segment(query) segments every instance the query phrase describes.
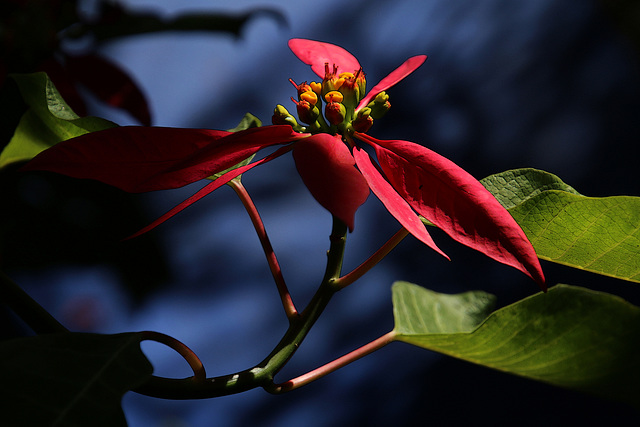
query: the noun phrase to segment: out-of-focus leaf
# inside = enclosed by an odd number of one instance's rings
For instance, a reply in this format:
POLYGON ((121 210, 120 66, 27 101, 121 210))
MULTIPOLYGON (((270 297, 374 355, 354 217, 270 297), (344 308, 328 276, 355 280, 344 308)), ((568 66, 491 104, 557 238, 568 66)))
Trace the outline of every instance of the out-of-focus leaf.
POLYGON ((75 114, 60 95, 45 73, 36 73, 25 75, 12 75, 13 79, 17 82, 21 94, 24 101, 29 107, 22 117, 11 140, 0 154, 0 168, 14 162, 29 160, 45 149, 65 140, 91 132, 117 126, 113 123, 97 117, 89 117, 81 118, 75 114))
POLYGON ((531 169, 521 169, 490 176, 482 181, 518 222, 533 245, 539 258, 572 267, 631 281, 640 282, 640 198, 627 196, 596 198, 581 195, 554 175, 531 169))
POLYGON ((481 365, 528 378, 640 406, 640 309, 616 296, 567 285, 558 285, 550 288, 547 294, 540 293, 494 312, 474 329, 473 325, 480 322, 485 296, 479 295, 480 300, 476 301, 467 294, 448 296, 443 305, 441 295, 405 282, 396 282, 393 287, 393 297, 395 324, 395 339, 481 365))
POLYGON ((128 112, 139 121, 143 126, 151 126, 151 117, 147 101, 144 95, 132 78, 115 64, 97 55, 83 55, 79 56, 67 57, 65 67, 70 76, 76 81, 84 85, 102 101, 111 106, 123 109, 128 112))
POLYGON ((164 17, 152 12, 136 12, 128 11, 117 5, 107 14, 106 19, 92 23, 87 24, 66 33, 70 37, 77 37, 90 33, 95 40, 99 42, 121 37, 158 32, 175 31, 227 32, 238 36, 243 27, 250 19, 260 16, 266 16, 273 19, 280 25, 286 25, 286 20, 283 14, 275 9, 263 8, 257 8, 244 13, 237 14, 211 13, 207 12, 183 14, 173 18, 164 17))
POLYGON ((153 368, 140 349, 141 334, 135 333, 106 335, 71 333, 60 333, 11 340, 0 342, 0 378, 2 382, 0 398, 3 404, 2 425, 21 426, 102 426, 108 427, 127 426, 121 406, 121 400, 124 393, 144 383, 151 375, 153 368))

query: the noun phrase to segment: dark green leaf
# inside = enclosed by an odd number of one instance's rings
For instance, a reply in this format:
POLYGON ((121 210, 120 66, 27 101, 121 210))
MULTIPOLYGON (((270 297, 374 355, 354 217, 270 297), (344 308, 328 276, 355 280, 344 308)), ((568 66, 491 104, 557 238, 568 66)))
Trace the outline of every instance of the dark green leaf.
POLYGON ((141 334, 135 333, 106 335, 71 333, 61 333, 11 340, 0 343, 0 376, 2 385, 0 396, 4 409, 2 415, 3 425, 28 426, 127 426, 121 407, 121 399, 125 392, 144 383, 152 374, 152 367, 140 349, 141 334))
POLYGON ((97 117, 89 117, 81 118, 69 107, 45 73, 36 73, 25 75, 12 75, 13 79, 17 82, 22 98, 29 108, 22 117, 9 143, 0 154, 0 168, 14 162, 29 160, 43 150, 57 143, 83 134, 116 126, 114 123, 97 117))
POLYGON ((402 341, 498 370, 563 387, 574 389, 640 406, 640 331, 640 309, 616 296, 565 285, 553 286, 547 294, 540 293, 493 312, 476 328, 472 330, 473 323, 481 320, 472 315, 475 321, 462 322, 458 319, 468 318, 468 312, 477 313, 482 312, 482 299, 487 298, 480 293, 480 301, 472 302, 469 310, 469 294, 447 296, 448 300, 460 299, 459 308, 455 303, 441 304, 442 296, 406 282, 397 282, 393 288, 393 296, 396 340, 402 341))
POLYGON ((487 177, 482 182, 508 210, 522 228, 533 245, 538 255, 542 259, 577 268, 630 281, 640 282, 640 198, 625 196, 595 198, 583 196, 554 175, 532 169, 519 169, 487 177))

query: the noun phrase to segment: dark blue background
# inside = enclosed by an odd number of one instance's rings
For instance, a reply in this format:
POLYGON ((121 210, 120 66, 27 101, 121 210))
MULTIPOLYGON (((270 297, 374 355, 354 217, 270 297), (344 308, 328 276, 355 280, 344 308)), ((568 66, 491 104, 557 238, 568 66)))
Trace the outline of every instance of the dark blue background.
MULTIPOLYGON (((192 10, 243 11, 256 6, 274 5, 287 17, 288 29, 265 17, 252 20, 238 40, 226 35, 172 34, 135 37, 105 46, 102 52, 131 73, 149 97, 155 125, 226 129, 234 126, 247 110, 268 123, 277 102, 294 109, 289 97, 296 94, 287 79, 314 80, 314 74, 291 53, 285 43, 292 37, 312 38, 341 45, 353 53, 364 67, 370 87, 410 56, 425 53, 429 61, 390 92, 393 109, 368 132, 374 137, 414 140, 450 158, 478 178, 512 168, 533 167, 555 173, 586 196, 640 195, 637 174, 640 99, 637 51, 597 1, 417 0, 359 1, 233 1, 130 1, 133 7, 154 7, 169 15, 192 10)), ((211 377, 251 367, 272 350, 287 326, 259 244, 239 201, 229 188, 220 189, 148 235, 122 244, 116 240, 136 230, 197 190, 202 183, 172 191, 130 196, 98 184, 62 181, 53 185, 39 175, 19 179, 23 204, 45 211, 32 222, 54 221, 60 232, 25 238, 23 250, 10 256, 10 275, 72 330, 111 333, 155 329, 183 341, 200 355, 211 377), (44 255, 61 255, 58 263, 48 265, 44 255), (41 266, 36 273, 25 257, 41 266), (71 234, 87 231, 86 239, 71 234)), ((293 424, 308 426, 348 425, 395 426, 476 424, 563 425, 583 423, 606 424, 638 415, 624 406, 499 373, 396 342, 330 376, 284 396, 272 396, 261 390, 205 401, 164 401, 128 393, 123 402, 130 426, 271 426, 293 424)), ((393 329, 390 286, 395 280, 407 280, 438 291, 454 293, 477 288, 496 294, 501 306, 538 291, 534 283, 516 271, 493 262, 435 232, 437 243, 453 258, 450 263, 409 237, 379 266, 354 285, 338 294, 287 368, 277 379, 284 380, 315 368, 393 329)), ((331 219, 303 187, 289 155, 249 172, 242 178, 260 210, 296 302, 302 308, 322 277, 331 219)), ((357 213, 355 231, 349 237, 345 270, 355 267, 397 230, 398 225, 373 196, 357 213)), ((561 281, 610 291, 640 303, 633 285, 544 263, 550 286, 561 281)), ((159 375, 179 377, 191 375, 185 362, 161 345, 143 344, 159 375)), ((107 116, 121 124, 136 124, 130 117, 95 104, 94 114, 107 116)))

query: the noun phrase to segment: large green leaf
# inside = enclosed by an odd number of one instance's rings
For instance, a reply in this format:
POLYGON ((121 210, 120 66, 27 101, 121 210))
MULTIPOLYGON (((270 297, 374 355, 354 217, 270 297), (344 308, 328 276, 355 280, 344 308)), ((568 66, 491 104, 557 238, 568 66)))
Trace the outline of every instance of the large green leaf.
POLYGON ((447 296, 445 300, 452 301, 459 299, 459 303, 442 304, 443 296, 406 282, 396 282, 393 287, 393 297, 395 324, 395 339, 495 369, 563 387, 574 389, 640 406, 640 309, 616 296, 565 285, 553 286, 546 294, 540 293, 493 312, 477 328, 472 328, 474 322, 479 321, 477 314, 482 312, 487 296, 481 293, 470 298, 470 294, 447 296), (470 312, 473 321, 468 321, 470 312))
POLYGON ((29 107, 22 117, 9 143, 0 154, 0 168, 12 163, 31 159, 41 151, 59 142, 91 132, 117 126, 113 123, 97 117, 87 117, 81 118, 69 107, 45 73, 35 73, 22 75, 11 75, 17 84, 24 102, 29 107))
POLYGON ((640 282, 640 198, 627 196, 596 198, 581 195, 554 175, 532 169, 521 169, 501 173, 485 178, 482 182, 507 209, 523 229, 541 259, 630 281, 640 282))
POLYGON ((3 425, 20 426, 127 426, 121 406, 121 399, 125 392, 144 383, 152 374, 152 367, 140 349, 141 334, 135 333, 106 335, 71 333, 60 333, 4 341, 0 343, 0 377, 2 385, 0 392, 3 425))

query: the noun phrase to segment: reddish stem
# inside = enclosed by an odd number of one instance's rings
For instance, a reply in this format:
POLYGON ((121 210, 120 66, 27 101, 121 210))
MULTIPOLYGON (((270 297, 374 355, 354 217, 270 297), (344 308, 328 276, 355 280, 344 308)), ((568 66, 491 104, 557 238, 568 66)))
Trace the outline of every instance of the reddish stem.
POLYGON ((395 332, 391 331, 377 339, 339 358, 314 370, 284 383, 275 385, 267 390, 272 393, 281 393, 290 391, 300 387, 325 376, 385 346, 394 340, 395 332))
POLYGON ((372 268, 394 249, 409 233, 405 228, 403 228, 397 232, 371 256, 361 264, 349 273, 336 280, 334 283, 337 289, 341 289, 351 284, 360 278, 372 268))
POLYGON ((246 189, 239 180, 233 179, 228 183, 234 190, 242 202, 250 218, 258 236, 275 282, 286 314, 289 319, 297 318, 299 314, 294 304, 286 284, 279 264, 275 253, 268 237, 266 230, 256 207, 246 189))
POLYGON ((188 363, 193 371, 194 375, 193 379, 197 381, 202 382, 206 380, 206 374, 204 366, 196 354, 183 343, 172 337, 162 333, 151 331, 144 331, 140 333, 143 335, 142 341, 148 340, 158 342, 166 345, 180 354, 188 363))

